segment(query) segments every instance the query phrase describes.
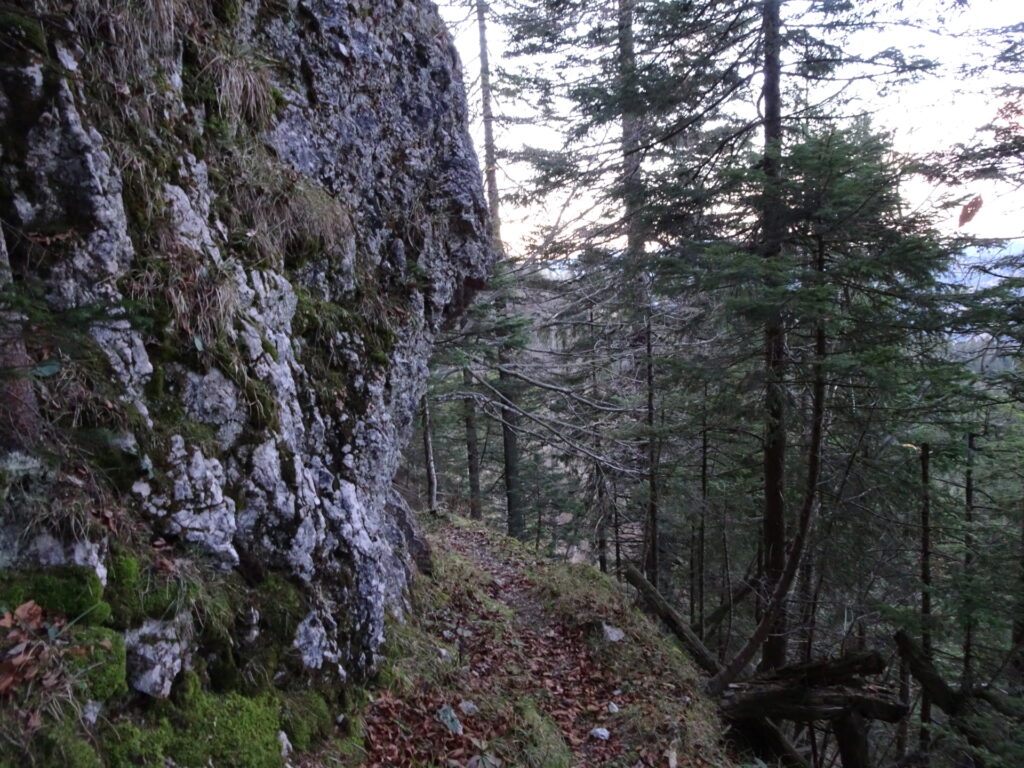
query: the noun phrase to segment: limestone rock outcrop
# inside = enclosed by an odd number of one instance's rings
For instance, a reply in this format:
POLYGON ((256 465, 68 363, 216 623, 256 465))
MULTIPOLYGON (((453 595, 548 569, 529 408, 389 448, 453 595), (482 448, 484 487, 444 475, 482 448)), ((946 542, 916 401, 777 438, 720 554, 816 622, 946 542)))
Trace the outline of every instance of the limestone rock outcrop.
POLYGON ((399 505, 388 504, 391 482, 422 394, 433 336, 465 307, 472 286, 485 280, 493 260, 478 166, 467 130, 467 107, 457 54, 432 2, 425 0, 34 0, 0 18, 0 218, 3 222, 0 274, 0 421, 2 425, 0 575, 42 568, 39 542, 100 574, 128 645, 128 671, 137 690, 160 697, 197 653, 218 661, 188 613, 201 599, 171 599, 156 610, 127 585, 138 568, 194 580, 238 582, 236 613, 227 619, 235 665, 242 666, 246 643, 283 629, 293 657, 275 660, 271 677, 299 659, 307 672, 343 679, 370 670, 383 640, 386 614, 401 609, 409 571, 410 524, 399 505), (266 583, 284 587, 295 615, 276 622, 258 596, 266 583))

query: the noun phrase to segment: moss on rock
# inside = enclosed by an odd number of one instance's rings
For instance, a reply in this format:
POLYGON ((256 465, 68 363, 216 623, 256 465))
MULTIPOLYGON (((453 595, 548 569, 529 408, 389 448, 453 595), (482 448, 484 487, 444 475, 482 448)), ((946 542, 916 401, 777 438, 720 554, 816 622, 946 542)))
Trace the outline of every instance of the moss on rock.
POLYGON ((188 671, 176 687, 172 701, 150 710, 151 723, 138 723, 126 720, 112 725, 104 732, 102 740, 107 761, 111 768, 125 768, 129 766, 162 767, 169 760, 182 768, 202 768, 213 765, 223 768, 280 768, 283 764, 278 734, 281 729, 279 700, 269 693, 256 697, 247 697, 234 693, 219 695, 204 690, 197 673, 188 671))
POLYGON ((278 701, 270 695, 249 698, 233 693, 220 696, 204 692, 195 673, 186 673, 181 685, 183 689, 180 712, 185 727, 178 730, 183 734, 168 747, 167 755, 181 766, 204 766, 209 764, 231 768, 277 768, 283 764, 278 734, 280 727, 278 701))
POLYGON ((307 751, 318 741, 328 735, 333 725, 333 719, 327 703, 324 698, 314 691, 305 691, 283 696, 281 709, 282 727, 294 748, 300 751, 307 751))
POLYGON ((22 14, 8 10, 0 11, 0 36, 44 55, 47 54, 46 36, 42 24, 37 20, 22 14))
POLYGON ((146 618, 161 619, 174 614, 176 606, 195 598, 196 587, 160 574, 146 572, 139 558, 124 550, 115 552, 108 570, 108 585, 105 596, 111 605, 113 625, 123 630, 141 624, 146 618))
POLYGON ((157 724, 144 729, 130 721, 121 722, 107 728, 102 734, 102 742, 107 764, 112 768, 164 768, 166 763, 164 754, 174 735, 169 722, 163 718, 157 724))
POLYGON ((100 625, 110 617, 111 607, 103 598, 103 586, 93 569, 77 566, 63 566, 56 568, 34 571, 0 572, 0 607, 12 609, 32 599, 47 610, 63 614, 70 619, 86 625, 100 625))
POLYGON ((259 587, 257 606, 261 616, 261 622, 275 642, 290 646, 294 638, 298 625, 307 615, 308 611, 300 589, 281 573, 270 573, 259 587))
POLYGON ((44 768, 104 768, 100 758, 93 746, 84 738, 78 734, 71 724, 64 722, 49 729, 41 738, 43 760, 41 764, 44 768))
POLYGON ((82 655, 73 656, 70 664, 72 673, 80 687, 84 689, 86 698, 101 701, 125 694, 128 690, 126 679, 126 652, 124 638, 120 633, 100 627, 72 628, 70 640, 73 646, 85 650, 82 655))

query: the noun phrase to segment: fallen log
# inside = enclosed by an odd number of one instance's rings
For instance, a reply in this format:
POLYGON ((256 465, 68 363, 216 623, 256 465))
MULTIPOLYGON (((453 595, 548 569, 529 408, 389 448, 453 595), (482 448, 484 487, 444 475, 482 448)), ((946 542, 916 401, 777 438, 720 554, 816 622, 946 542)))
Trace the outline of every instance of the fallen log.
POLYGON ((907 707, 890 691, 880 688, 864 688, 848 686, 806 687, 799 685, 768 687, 750 684, 731 690, 722 703, 722 711, 725 716, 732 719, 744 718, 757 715, 800 722, 819 720, 837 721, 853 713, 867 719, 897 722, 907 714, 907 707))
POLYGON ((632 564, 627 564, 625 570, 626 579, 641 595, 647 604, 666 624, 669 628, 682 642, 698 666, 711 676, 717 675, 722 668, 714 654, 708 649, 686 621, 665 599, 649 581, 632 564))
MULTIPOLYGON (((1020 715, 1015 716, 1007 713, 1013 706, 999 700, 998 695, 962 691, 949 685, 919 644, 904 631, 900 629, 894 637, 900 654, 909 667, 911 673, 931 699, 948 717, 948 724, 962 736, 970 746, 979 751, 1002 757, 1014 753, 1011 757, 1020 755, 1019 747, 1020 715), (993 699, 1000 702, 998 706, 993 703, 993 699)), ((976 766, 984 765, 983 759, 978 753, 972 757, 976 766)))
MULTIPOLYGON (((626 579, 639 593, 648 607, 660 618, 680 641, 700 668, 711 677, 723 670, 717 659, 703 643, 687 622, 634 566, 627 564, 625 570, 626 579)), ((809 768, 808 762, 776 724, 759 713, 755 716, 732 721, 732 728, 755 752, 772 761, 780 761, 788 768, 809 768)))
POLYGON ((918 681, 933 703, 949 716, 955 716, 963 705, 965 697, 958 691, 948 685, 923 650, 904 630, 899 630, 894 637, 901 658, 907 662, 911 673, 918 681))
POLYGON ((849 683, 857 678, 882 674, 887 665, 881 653, 874 651, 849 653, 839 658, 817 660, 784 667, 757 676, 756 683, 782 682, 788 684, 802 684, 810 687, 849 683))

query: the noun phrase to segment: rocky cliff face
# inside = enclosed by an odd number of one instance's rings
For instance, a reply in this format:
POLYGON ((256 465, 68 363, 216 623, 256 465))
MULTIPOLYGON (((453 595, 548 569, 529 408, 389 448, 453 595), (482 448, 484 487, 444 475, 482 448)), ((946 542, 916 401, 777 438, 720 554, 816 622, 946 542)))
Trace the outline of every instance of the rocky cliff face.
POLYGON ((431 1, 423 0, 37 0, 0 8, 0 215, 4 225, 0 248, 0 414, 1 428, 0 606, 31 598, 55 615, 85 606, 84 620, 127 638, 127 683, 146 696, 167 697, 183 669, 195 669, 201 684, 249 693, 264 681, 343 679, 373 667, 389 609, 400 609, 409 571, 404 545, 408 525, 385 509, 390 484, 422 392, 433 335, 460 310, 492 263, 479 171, 466 129, 466 103, 456 53, 431 1), (87 601, 64 599, 87 583, 93 591, 87 601))

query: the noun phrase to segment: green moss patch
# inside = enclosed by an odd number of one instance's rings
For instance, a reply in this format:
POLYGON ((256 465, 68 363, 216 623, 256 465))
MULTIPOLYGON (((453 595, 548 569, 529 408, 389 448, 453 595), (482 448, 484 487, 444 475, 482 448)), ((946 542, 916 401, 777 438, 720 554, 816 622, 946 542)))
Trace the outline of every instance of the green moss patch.
POLYGON ((174 700, 154 710, 154 722, 143 724, 127 721, 113 724, 104 732, 102 742, 110 768, 148 767, 164 766, 167 758, 182 768, 202 768, 213 765, 223 768, 280 768, 283 764, 278 733, 281 729, 278 700, 270 694, 252 698, 233 693, 218 695, 204 690, 196 674, 190 672, 185 675, 175 692, 174 700))
POLYGON ((168 721, 163 719, 153 726, 141 728, 131 721, 120 722, 102 731, 101 738, 107 764, 112 768, 165 768, 165 749, 174 740, 174 733, 168 721))
POLYGON ((100 627, 76 627, 71 630, 69 641, 76 652, 70 655, 70 671, 83 695, 81 698, 102 701, 127 693, 126 672, 126 653, 124 639, 120 633, 100 627))
POLYGON ((79 735, 71 725, 66 723, 62 723, 45 732, 40 740, 43 754, 47 760, 42 765, 56 768, 104 768, 99 756, 89 741, 79 735))
POLYGON ((333 725, 333 719, 327 703, 316 691, 306 691, 301 693, 285 694, 282 698, 281 716, 282 726, 295 750, 304 751, 309 750, 314 744, 329 734, 333 725))
POLYGON ((67 616, 69 620, 88 625, 102 624, 110 617, 111 606, 103 600, 103 587, 94 571, 86 567, 72 566, 63 566, 57 568, 33 571, 0 572, 0 608, 11 610, 24 603, 33 600, 47 610, 67 616))
POLYGON ((141 624, 146 618, 163 619, 175 614, 178 606, 196 597, 197 587, 155 572, 151 567, 145 567, 138 556, 124 551, 115 551, 108 572, 108 586, 105 595, 112 607, 112 621, 117 628, 124 629, 141 624))

